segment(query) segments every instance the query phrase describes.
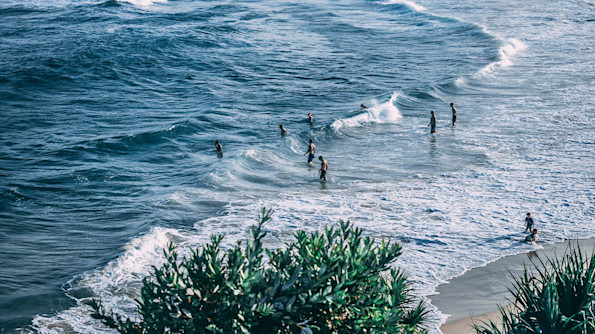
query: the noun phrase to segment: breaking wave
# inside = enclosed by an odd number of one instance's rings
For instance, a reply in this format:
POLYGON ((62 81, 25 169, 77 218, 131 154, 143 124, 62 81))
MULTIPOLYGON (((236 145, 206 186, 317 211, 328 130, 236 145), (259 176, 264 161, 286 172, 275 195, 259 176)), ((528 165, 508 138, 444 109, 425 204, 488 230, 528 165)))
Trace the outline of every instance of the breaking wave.
POLYGON ((373 100, 373 106, 362 110, 361 112, 354 116, 334 121, 331 126, 333 129, 337 130, 343 127, 353 127, 376 123, 378 124, 383 123, 395 123, 402 119, 402 116, 399 110, 395 104, 399 94, 395 91, 388 101, 380 104, 373 100))

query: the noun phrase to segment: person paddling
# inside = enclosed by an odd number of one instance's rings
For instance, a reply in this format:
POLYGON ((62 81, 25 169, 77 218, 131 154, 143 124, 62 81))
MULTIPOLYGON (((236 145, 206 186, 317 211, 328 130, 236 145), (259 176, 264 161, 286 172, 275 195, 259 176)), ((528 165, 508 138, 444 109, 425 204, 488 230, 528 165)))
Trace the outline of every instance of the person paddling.
POLYGON ((281 131, 281 135, 285 135, 289 133, 288 132, 284 127, 285 126, 281 125, 279 126, 281 131))
POLYGON ((525 239, 525 242, 535 242, 536 240, 536 236, 538 232, 538 230, 537 229, 533 229, 531 232, 531 234, 527 235, 525 239))

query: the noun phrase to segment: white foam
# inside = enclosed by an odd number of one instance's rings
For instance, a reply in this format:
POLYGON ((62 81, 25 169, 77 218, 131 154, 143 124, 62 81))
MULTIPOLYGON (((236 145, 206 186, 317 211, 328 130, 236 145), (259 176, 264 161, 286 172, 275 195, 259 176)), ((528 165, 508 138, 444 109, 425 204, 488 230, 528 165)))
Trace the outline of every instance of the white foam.
POLYGON ((289 138, 290 142, 290 149, 295 153, 304 153, 301 151, 305 150, 303 148, 303 144, 300 144, 295 138, 291 137, 289 138))
POLYGON ((412 1, 408 0, 388 0, 382 3, 386 5, 395 4, 403 4, 407 6, 416 11, 420 11, 418 12, 424 11, 427 9, 426 8, 412 1))
MULTIPOLYGON (((489 64, 475 72, 471 77, 472 78, 477 80, 494 75, 498 71, 510 67, 513 63, 514 56, 528 47, 527 44, 522 41, 515 38, 511 38, 505 39, 489 31, 486 26, 477 24, 485 34, 492 36, 498 40, 499 40, 502 45, 498 51, 498 60, 489 64)), ((467 83, 467 77, 460 77, 455 80, 454 84, 460 87, 467 83)))
POLYGON ((477 75, 482 76, 491 75, 498 70, 506 68, 512 65, 512 59, 517 53, 526 49, 527 45, 523 42, 515 38, 511 38, 503 41, 504 45, 500 47, 499 51, 499 60, 488 65, 477 72, 477 75))
POLYGON ((286 164, 286 161, 282 159, 279 155, 274 152, 269 151, 265 150, 253 149, 249 149, 239 155, 240 157, 250 162, 257 163, 261 165, 269 165, 286 164))
POLYGON ((168 1, 166 0, 118 0, 116 1, 122 2, 126 2, 134 5, 138 7, 148 7, 156 3, 165 3, 168 1))
MULTIPOLYGON (((154 227, 146 234, 132 240, 124 247, 124 251, 119 258, 109 263, 102 269, 82 275, 81 279, 72 283, 75 289, 90 289, 96 297, 100 298, 105 306, 117 314, 129 316, 133 315, 137 305, 134 299, 138 297, 138 293, 142 283, 142 279, 150 274, 152 266, 160 266, 165 260, 163 251, 168 243, 172 242, 180 246, 180 251, 183 255, 190 245, 196 247, 203 239, 197 235, 191 235, 178 230, 158 227, 154 227)), ((52 316, 37 315, 32 321, 33 329, 40 333, 62 333, 66 332, 87 333, 114 333, 114 331, 106 328, 98 321, 90 317, 90 307, 85 304, 88 298, 75 299, 78 305, 52 316)))
POLYGON ((402 116, 399 110, 396 106, 395 103, 399 95, 397 92, 394 92, 388 102, 380 104, 373 100, 373 105, 361 113, 352 117, 337 120, 332 123, 331 128, 338 129, 344 127, 354 127, 374 123, 395 123, 402 119, 402 116))
MULTIPOLYGON (((350 188, 318 193, 286 192, 276 194, 274 198, 249 198, 226 206, 222 215, 197 222, 193 231, 187 231, 154 227, 149 233, 129 242, 121 256, 98 271, 86 274, 73 284, 77 288, 87 288, 104 301, 105 305, 119 314, 133 317, 135 303, 143 278, 150 273, 152 265, 159 266, 164 260, 162 252, 168 242, 176 242, 182 255, 191 247, 197 247, 213 233, 225 233, 224 247, 248 237, 247 231, 262 204, 275 209, 274 219, 265 226, 269 234, 265 241, 268 247, 282 247, 295 230, 320 231, 327 225, 336 225, 339 219, 350 219, 368 235, 403 240, 404 252, 397 262, 410 276, 417 296, 424 297, 432 294, 440 283, 473 267, 481 266, 505 255, 531 250, 535 245, 522 244, 522 214, 526 211, 551 212, 550 220, 557 222, 547 227, 551 234, 539 236, 546 242, 556 241, 561 237, 590 236, 589 218, 578 223, 569 217, 585 217, 580 211, 588 205, 588 197, 570 206, 560 206, 557 211, 551 208, 525 207, 526 203, 518 201, 518 194, 525 191, 525 183, 511 181, 506 191, 494 193, 491 188, 502 177, 499 171, 479 167, 475 169, 455 172, 449 177, 438 177, 427 183, 420 179, 403 179, 398 182, 372 183, 365 180, 350 182, 350 188)), ((89 307, 83 305, 84 299, 79 299, 78 305, 51 317, 38 316, 33 320, 34 329, 41 333, 113 333, 89 316, 89 307)), ((432 333, 439 333, 438 326, 446 317, 432 307, 433 311, 432 333)), ((553 194, 563 194, 554 190, 553 194)))

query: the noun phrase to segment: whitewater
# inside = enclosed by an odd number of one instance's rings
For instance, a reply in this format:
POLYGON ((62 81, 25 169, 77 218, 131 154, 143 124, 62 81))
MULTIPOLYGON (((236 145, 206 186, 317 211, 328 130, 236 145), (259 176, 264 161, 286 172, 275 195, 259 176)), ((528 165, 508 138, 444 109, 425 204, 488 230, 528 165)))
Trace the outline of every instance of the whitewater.
MULTIPOLYGON (((258 2, 133 0, 123 1, 7 1, 0 5, 0 328, 7 333, 113 333, 89 316, 88 298, 100 297, 115 312, 132 317, 142 279, 163 260, 164 245, 173 241, 183 254, 207 241, 211 234, 225 234, 226 246, 245 238, 263 205, 276 211, 265 244, 281 248, 296 230, 315 231, 348 219, 372 237, 398 240, 405 249, 396 264, 407 272, 418 297, 425 298, 450 279, 507 255, 528 252, 542 245, 522 243, 524 214, 533 213, 542 243, 594 236, 595 52, 595 5, 583 0, 540 2, 487 1, 345 1, 340 4, 270 0, 258 2), (329 163, 329 183, 318 182, 318 166, 308 167, 304 156, 309 138, 329 163), (429 135, 430 109, 438 115, 438 134, 429 135), (457 126, 450 125, 450 101, 458 110, 457 126), (214 140, 223 143, 223 159, 214 154, 214 140), (281 137, 279 123, 290 132, 281 137), (314 123, 306 121, 311 111, 314 123)), ((430 305, 432 334, 448 315, 430 305)))

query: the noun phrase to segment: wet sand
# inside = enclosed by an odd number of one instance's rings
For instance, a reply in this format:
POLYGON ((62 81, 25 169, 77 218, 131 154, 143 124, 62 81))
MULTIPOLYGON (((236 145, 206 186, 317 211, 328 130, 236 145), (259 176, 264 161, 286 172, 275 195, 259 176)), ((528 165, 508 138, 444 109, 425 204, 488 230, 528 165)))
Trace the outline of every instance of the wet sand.
MULTIPOLYGON (((562 256, 567 248, 570 241, 575 244, 578 240, 571 240, 549 245, 544 245, 544 249, 528 253, 505 257, 483 267, 471 269, 462 275, 452 279, 449 283, 439 286, 436 295, 430 296, 433 305, 437 307, 445 314, 449 315, 447 322, 440 327, 444 334, 457 334, 474 333, 471 328, 472 321, 471 317, 475 317, 476 321, 486 320, 486 315, 495 321, 499 320, 498 304, 503 305, 508 304, 507 299, 512 296, 507 290, 511 285, 510 281, 511 273, 516 276, 522 273, 524 263, 531 267, 531 258, 547 256, 562 256)), ((595 248, 595 238, 578 241, 582 249, 590 254, 595 248)))

